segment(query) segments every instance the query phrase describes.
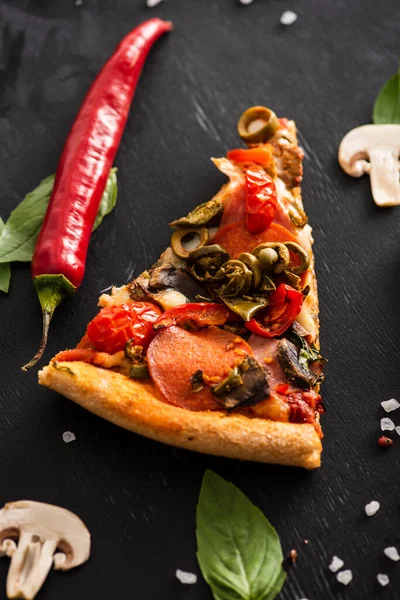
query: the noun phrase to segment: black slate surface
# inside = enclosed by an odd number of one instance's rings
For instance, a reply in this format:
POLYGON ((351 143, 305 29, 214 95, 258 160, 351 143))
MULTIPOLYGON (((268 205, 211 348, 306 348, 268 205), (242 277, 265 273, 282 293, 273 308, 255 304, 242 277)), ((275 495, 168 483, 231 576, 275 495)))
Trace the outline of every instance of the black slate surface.
MULTIPOLYGON (((280 533, 285 552, 296 547, 300 555, 279 598, 283 600, 388 599, 400 598, 400 565, 383 558, 383 547, 400 544, 399 484, 400 438, 394 434, 395 445, 386 452, 377 446, 381 401, 400 395, 399 358, 400 209, 376 209, 371 197, 368 178, 353 180, 340 171, 336 159, 338 145, 345 132, 370 120, 372 102, 382 84, 395 72, 398 62, 400 6, 396 0, 339 0, 335 2, 259 0, 247 7, 234 0, 168 0, 152 11, 137 0, 84 0, 80 7, 71 0, 3 0, 0 4, 0 214, 4 219, 27 191, 55 169, 66 136, 90 82, 123 35, 142 20, 155 15, 172 19, 176 30, 157 45, 145 69, 117 158, 120 190, 118 207, 92 238, 83 288, 55 315, 46 356, 74 345, 95 313, 100 289, 124 282, 156 259, 171 236, 167 222, 212 196, 223 180, 208 160, 239 144, 235 131, 238 114, 250 104, 266 104, 297 122, 305 152, 304 201, 313 226, 320 294, 323 352, 329 359, 324 395, 328 410, 323 420, 325 436, 322 468, 315 472, 207 457, 167 447, 119 429, 36 384, 37 372, 22 373, 20 366, 33 354, 40 335, 40 315, 27 264, 14 266, 11 293, 0 298, 1 332, 0 503, 25 498, 63 505, 81 515, 94 539, 90 563, 67 574, 52 573, 39 596, 42 600, 138 598, 153 600, 207 600, 212 596, 200 576, 196 586, 181 586, 174 577, 177 568, 199 573, 195 556, 195 508, 203 472, 209 467, 238 485, 265 513, 280 533), (327 568, 334 553, 352 570, 355 578, 348 588, 339 585, 327 568), (279 24, 280 13, 291 8, 298 13, 298 21, 288 29, 279 24), (382 503, 380 513, 368 520, 363 506, 374 498, 382 503), (390 574, 391 584, 383 590, 376 583, 377 572, 390 574), (73 431, 78 439, 67 446, 61 439, 65 430, 73 431)), ((8 559, 0 560, 0 597, 4 597, 8 559)))

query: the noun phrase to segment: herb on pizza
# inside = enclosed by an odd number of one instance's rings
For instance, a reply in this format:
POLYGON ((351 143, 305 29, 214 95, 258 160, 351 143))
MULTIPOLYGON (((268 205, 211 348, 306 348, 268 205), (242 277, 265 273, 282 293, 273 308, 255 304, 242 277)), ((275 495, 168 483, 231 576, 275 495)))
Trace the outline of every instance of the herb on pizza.
POLYGON ((387 81, 380 91, 375 101, 373 109, 373 122, 376 124, 400 124, 400 65, 397 73, 387 81))
MULTIPOLYGON (((54 174, 44 179, 34 190, 27 194, 18 206, 12 212, 6 223, 0 225, 0 290, 7 293, 11 276, 10 269, 10 262, 31 262, 35 245, 53 189, 55 176, 54 174)), ((100 225, 104 217, 112 211, 116 204, 118 191, 117 178, 117 169, 113 168, 110 172, 94 225, 93 231, 100 225)))
POLYGON ((283 556, 278 534, 260 510, 235 486, 214 473, 208 470, 204 476, 197 509, 197 557, 203 576, 210 586, 215 600, 230 600, 234 598, 246 600, 274 600, 284 584, 286 576, 282 566, 283 556))

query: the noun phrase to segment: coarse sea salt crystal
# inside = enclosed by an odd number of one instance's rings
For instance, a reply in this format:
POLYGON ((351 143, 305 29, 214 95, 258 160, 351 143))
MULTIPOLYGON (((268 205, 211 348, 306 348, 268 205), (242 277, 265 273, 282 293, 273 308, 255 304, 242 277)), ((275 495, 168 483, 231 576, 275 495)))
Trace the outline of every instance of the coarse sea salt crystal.
POLYGON ((297 19, 298 18, 296 13, 290 10, 288 10, 283 13, 280 18, 280 22, 282 25, 289 26, 295 23, 297 19))
POLYGON ((377 580, 380 585, 384 587, 388 585, 390 581, 388 575, 379 573, 377 576, 377 580))
POLYGON ((147 0, 147 6, 148 8, 152 8, 156 6, 164 0, 147 0))
POLYGON ((400 434, 400 426, 396 426, 395 429, 396 432, 399 436, 400 434))
POLYGON ((392 398, 392 399, 385 401, 381 402, 381 405, 386 412, 391 412, 400 408, 400 404, 396 399, 392 398))
POLYGON ((396 547, 388 547, 383 550, 384 554, 390 559, 397 562, 398 561, 400 560, 400 556, 396 547))
POLYGON ((369 516, 370 517, 375 515, 378 511, 380 508, 380 503, 376 501, 371 501, 370 503, 365 506, 365 511, 368 517, 369 516))
POLYGON ((70 431, 66 431, 62 434, 62 438, 65 443, 69 443, 76 440, 76 438, 75 434, 70 431))
POLYGON ((343 567, 344 563, 345 562, 338 557, 337 556, 333 556, 331 563, 328 568, 329 568, 330 571, 335 573, 336 572, 343 567))
POLYGON ((380 423, 381 425, 381 430, 384 431, 392 431, 395 429, 395 425, 393 421, 390 418, 386 417, 384 418, 382 418, 380 423))
POLYGON ((341 571, 337 574, 336 578, 338 582, 342 583, 343 585, 347 585, 352 581, 353 577, 352 571, 348 569, 347 570, 341 571))
POLYGON ((184 571, 177 569, 176 572, 176 576, 181 583, 184 584, 195 584, 197 581, 197 575, 193 573, 184 571))
POLYGON ((244 5, 248 5, 254 2, 252 1, 254 0, 240 0, 240 3, 244 5))

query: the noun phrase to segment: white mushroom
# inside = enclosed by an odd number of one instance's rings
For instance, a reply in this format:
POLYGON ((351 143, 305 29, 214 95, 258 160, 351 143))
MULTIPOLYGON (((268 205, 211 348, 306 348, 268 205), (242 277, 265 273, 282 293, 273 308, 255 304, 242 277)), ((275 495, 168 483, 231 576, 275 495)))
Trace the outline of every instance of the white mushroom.
POLYGON ((375 203, 379 206, 394 206, 400 204, 400 164, 399 160, 400 148, 400 125, 390 124, 384 125, 366 125, 355 128, 344 137, 339 147, 338 159, 341 166, 346 173, 354 177, 360 177, 365 173, 369 173, 372 193, 375 203))
POLYGON ((90 550, 90 534, 82 521, 73 513, 60 507, 32 501, 20 501, 6 504, 0 512, 0 555, 12 556, 7 579, 7 597, 11 599, 20 598, 27 600, 32 600, 40 589, 44 582, 53 564, 55 569, 68 570, 81 564, 89 558, 90 550))

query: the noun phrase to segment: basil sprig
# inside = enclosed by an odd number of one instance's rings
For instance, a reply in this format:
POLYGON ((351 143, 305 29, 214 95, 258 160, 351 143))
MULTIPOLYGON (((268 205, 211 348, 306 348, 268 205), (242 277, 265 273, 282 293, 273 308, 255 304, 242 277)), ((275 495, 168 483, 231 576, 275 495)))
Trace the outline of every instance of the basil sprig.
POLYGON ((211 588, 215 600, 274 600, 284 584, 286 574, 282 567, 283 557, 280 541, 275 530, 260 510, 236 487, 208 469, 204 476, 197 511, 197 557, 202 574, 211 588))
POLYGON ((400 66, 397 74, 390 78, 382 88, 379 93, 374 104, 373 111, 373 120, 374 124, 400 124, 400 66))
MULTIPOLYGON (((31 262, 36 242, 52 192, 54 184, 55 175, 53 174, 44 179, 34 190, 27 194, 18 206, 13 210, 5 225, 1 220, 0 229, 0 291, 8 292, 11 273, 9 263, 14 261, 23 262, 31 262)), ((112 211, 116 204, 118 190, 116 168, 112 168, 110 172, 100 204, 97 216, 93 227, 93 231, 100 225, 104 217, 112 211)))

